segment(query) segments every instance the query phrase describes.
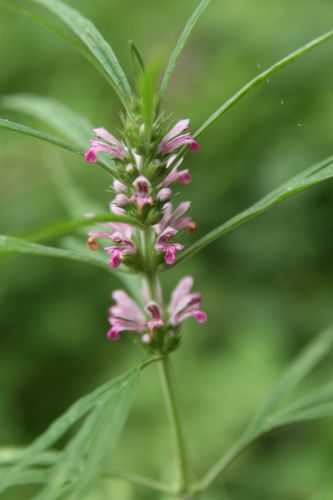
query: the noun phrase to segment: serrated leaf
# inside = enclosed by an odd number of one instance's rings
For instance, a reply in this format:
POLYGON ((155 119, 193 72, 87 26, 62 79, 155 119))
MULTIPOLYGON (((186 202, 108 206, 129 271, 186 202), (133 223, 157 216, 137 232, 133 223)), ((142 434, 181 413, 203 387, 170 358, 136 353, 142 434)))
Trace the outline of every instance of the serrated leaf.
POLYGON ((166 69, 162 82, 160 90, 160 98, 163 98, 169 84, 170 79, 173 73, 179 58, 190 35, 201 15, 209 3, 210 0, 202 0, 199 4, 190 18, 187 23, 178 40, 175 48, 171 56, 166 69))
POLYGON ((121 67, 111 47, 106 41, 90 20, 87 19, 74 9, 60 0, 27 0, 30 2, 43 6, 62 20, 75 34, 84 44, 109 76, 114 89, 126 107, 127 107, 132 96, 132 92, 126 76, 121 67))
MULTIPOLYGON (((0 494, 4 492, 12 483, 15 480, 31 466, 39 462, 41 455, 57 442, 68 430, 71 426, 85 415, 101 401, 101 405, 97 408, 103 407, 106 403, 122 385, 133 378, 137 381, 138 373, 138 369, 133 369, 105 384, 91 393, 81 398, 76 402, 60 417, 53 422, 48 429, 23 451, 18 462, 0 475, 0 494)), ((59 462, 63 464, 63 457, 62 453, 59 462)))
MULTIPOLYGON (((300 192, 312 187, 326 180, 333 178, 333 157, 330 157, 325 160, 309 168, 292 178, 270 193, 249 208, 241 212, 205 235, 196 242, 185 249, 178 257, 176 264, 194 255, 227 233, 246 222, 263 213, 267 210, 300 192)), ((171 266, 162 265, 161 269, 167 269, 171 266)))
POLYGON ((243 97, 261 83, 265 81, 273 74, 279 71, 283 68, 292 63, 300 57, 308 52, 333 38, 333 30, 331 30, 326 33, 312 40, 283 58, 261 73, 252 79, 231 97, 223 103, 221 107, 210 116, 199 128, 195 133, 193 137, 197 138, 203 134, 208 128, 220 118, 243 97))

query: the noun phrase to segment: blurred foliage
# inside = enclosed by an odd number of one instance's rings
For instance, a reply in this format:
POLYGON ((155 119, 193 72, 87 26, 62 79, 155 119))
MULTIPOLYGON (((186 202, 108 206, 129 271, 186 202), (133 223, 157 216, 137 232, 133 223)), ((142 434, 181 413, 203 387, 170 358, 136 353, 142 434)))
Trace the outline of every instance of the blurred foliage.
MULTIPOLYGON (((289 201, 225 237, 188 262, 163 275, 163 281, 168 291, 184 273, 194 273, 197 288, 202 290, 209 321, 204 328, 189 322, 185 327, 183 346, 174 356, 191 459, 197 474, 204 472, 221 450, 233 442, 288 362, 313 335, 332 321, 333 264, 332 259, 333 241, 331 233, 332 183, 328 182, 289 201)), ((143 358, 128 337, 115 344, 106 341, 106 310, 110 303, 110 292, 121 284, 106 272, 74 263, 24 256, 10 256, 0 260, 0 322, 1 340, 0 363, 0 438, 2 445, 27 444, 75 399, 143 358)), ((251 203, 299 170, 332 154, 333 93, 332 43, 328 43, 279 73, 242 100, 202 137, 202 151, 187 158, 194 182, 183 190, 182 198, 193 200, 193 214, 203 234, 251 203)), ((176 119, 190 115, 194 129, 228 97, 261 69, 331 27, 333 8, 331 0, 265 2, 261 0, 225 2, 213 0, 197 27, 181 59, 166 98, 166 108, 176 119)), ((30 92, 55 98, 87 116, 96 126, 104 126, 117 134, 119 103, 108 85, 91 66, 51 33, 0 8, 0 93, 30 92)), ((333 496, 331 465, 333 458, 332 419, 291 427, 262 439, 237 460, 224 477, 202 496, 204 500, 330 500, 333 496)), ((106 174, 70 156, 32 139, 1 131, 0 233, 16 235, 47 222, 65 217, 66 185, 56 185, 57 165, 65 165, 79 187, 106 208, 109 196, 106 174)), ((180 30, 197 3, 193 0, 158 2, 152 0, 74 1, 68 2, 93 20, 112 45, 126 69, 130 69, 129 39, 133 39, 148 61, 172 51, 180 30)), ((152 366, 144 375, 140 392, 123 436, 115 464, 136 472, 169 479, 173 476, 172 452, 156 369, 152 366)), ((117 481, 103 485, 107 498, 121 500, 157 498, 155 493, 117 481)), ((7 500, 31 498, 35 489, 22 488, 7 494, 7 500)), ((26 117, 17 121, 42 127, 26 117)))

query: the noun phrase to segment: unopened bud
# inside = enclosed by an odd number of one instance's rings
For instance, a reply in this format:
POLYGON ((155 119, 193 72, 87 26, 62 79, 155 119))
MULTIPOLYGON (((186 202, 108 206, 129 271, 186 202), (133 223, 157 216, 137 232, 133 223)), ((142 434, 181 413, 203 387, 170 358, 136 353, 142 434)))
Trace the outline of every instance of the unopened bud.
POLYGON ((162 188, 157 194, 157 199, 163 203, 168 201, 171 198, 172 194, 171 190, 168 188, 162 188))
POLYGON ((90 250, 95 251, 97 251, 99 249, 99 245, 96 240, 92 237, 89 237, 87 241, 87 244, 90 250))
POLYGON ((195 235, 197 233, 198 229, 198 228, 197 224, 193 221, 189 223, 187 227, 188 233, 191 235, 195 235))

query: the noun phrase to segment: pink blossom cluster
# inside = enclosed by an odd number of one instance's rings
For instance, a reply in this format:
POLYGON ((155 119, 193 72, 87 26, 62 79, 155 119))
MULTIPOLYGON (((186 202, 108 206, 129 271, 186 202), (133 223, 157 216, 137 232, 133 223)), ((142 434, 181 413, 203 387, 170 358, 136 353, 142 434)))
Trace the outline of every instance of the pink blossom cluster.
MULTIPOLYGON (((115 269, 122 264, 132 270, 140 270, 144 276, 147 270, 145 259, 150 258, 149 268, 155 272, 162 261, 171 267, 176 261, 178 252, 184 248, 183 244, 175 240, 181 231, 186 230, 191 234, 195 234, 197 226, 187 213, 192 205, 188 200, 174 207, 171 202, 173 184, 190 184, 191 178, 189 169, 181 169, 184 148, 194 151, 199 150, 200 145, 189 132, 189 119, 182 119, 169 132, 156 134, 147 151, 142 144, 134 148, 128 141, 120 141, 103 128, 94 129, 95 139, 90 141, 90 147, 84 156, 88 163, 96 163, 100 161, 99 155, 104 153, 113 160, 115 167, 115 177, 112 187, 114 196, 110 204, 110 211, 120 218, 120 222, 106 222, 99 228, 88 233, 88 245, 91 250, 98 250, 100 239, 104 241, 104 250, 109 256, 109 265, 115 269), (141 226, 121 221, 121 216, 129 216, 141 226)), ((141 307, 123 291, 118 290, 113 293, 115 304, 110 307, 108 316, 110 325, 108 336, 112 341, 118 339, 121 331, 131 331, 137 333, 143 345, 160 352, 173 350, 179 344, 179 326, 186 318, 193 317, 200 323, 206 322, 206 315, 201 309, 201 294, 191 292, 193 281, 192 277, 185 277, 179 283, 172 294, 169 306, 164 309, 161 290, 153 296, 149 293, 145 282, 144 302, 141 307)), ((145 128, 141 125, 138 136, 145 128)))
MULTIPOLYGON (((102 128, 95 129, 94 134, 98 140, 90 140, 91 148, 85 153, 85 158, 88 163, 97 163, 99 153, 106 153, 116 162, 119 176, 113 183, 113 190, 115 195, 110 205, 111 211, 118 215, 130 215, 154 227, 156 233, 155 250, 164 256, 165 264, 172 265, 176 260, 177 252, 184 248, 183 244, 173 241, 180 231, 186 229, 191 233, 195 233, 196 225, 190 217, 182 217, 190 208, 190 202, 181 203, 174 211, 169 200, 172 195, 171 187, 173 183, 187 184, 192 180, 188 169, 179 170, 184 158, 178 158, 176 151, 185 145, 192 151, 196 151, 200 148, 199 144, 188 131, 189 125, 189 119, 179 121, 161 140, 156 147, 154 157, 147 162, 144 155, 141 155, 131 147, 118 140, 106 130, 102 128)), ((118 267, 126 255, 134 255, 137 250, 135 234, 131 226, 123 224, 109 224, 101 231, 92 231, 89 235, 88 245, 93 249, 99 247, 95 243, 96 238, 110 239, 115 245, 105 247, 105 251, 110 255, 110 267, 118 267)))

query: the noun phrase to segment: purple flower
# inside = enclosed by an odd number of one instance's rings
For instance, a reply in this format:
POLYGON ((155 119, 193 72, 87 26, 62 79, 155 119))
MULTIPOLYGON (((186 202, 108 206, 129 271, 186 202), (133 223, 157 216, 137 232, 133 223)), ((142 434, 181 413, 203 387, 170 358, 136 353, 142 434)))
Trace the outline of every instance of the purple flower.
POLYGON ((116 303, 108 309, 109 314, 108 318, 111 326, 107 335, 110 340, 117 340, 121 331, 133 331, 141 335, 141 339, 143 343, 149 343, 154 336, 157 329, 165 327, 170 336, 173 332, 173 328, 177 326, 189 317, 195 317, 200 324, 206 322, 207 316, 201 309, 201 293, 190 293, 193 283, 193 277, 187 276, 180 281, 172 293, 170 302, 167 310, 168 314, 168 318, 163 320, 162 310, 159 304, 154 301, 149 301, 143 310, 122 290, 117 290, 113 292, 112 296, 116 303))
POLYGON ((200 145, 193 137, 189 132, 183 133, 184 131, 188 130, 190 122, 188 119, 184 119, 177 122, 175 126, 165 135, 158 147, 158 153, 164 156, 170 154, 181 146, 188 145, 190 150, 195 151, 200 150, 200 145))
POLYGON ((155 244, 155 249, 161 253, 165 253, 165 259, 166 264, 171 265, 175 264, 176 258, 176 252, 183 249, 184 245, 177 243, 170 243, 169 240, 173 238, 179 232, 172 227, 166 227, 158 237, 155 244))
POLYGON ((150 193, 150 189, 151 185, 147 178, 143 176, 139 176, 134 180, 133 185, 136 189, 137 193, 131 196, 131 201, 137 202, 139 209, 140 213, 142 213, 146 204, 153 205, 153 199, 150 193))
POLYGON ((109 322, 111 326, 107 334, 108 338, 112 340, 118 340, 120 331, 133 331, 142 334, 142 340, 145 344, 150 341, 151 336, 153 336, 156 328, 162 327, 164 323, 162 319, 160 306, 155 302, 149 302, 145 309, 145 313, 123 290, 117 290, 111 295, 116 302, 116 304, 109 308, 109 322), (144 334, 148 329, 149 333, 144 334))
POLYGON ((201 293, 189 293, 193 285, 193 279, 191 276, 187 276, 180 281, 174 290, 171 296, 171 300, 168 309, 170 325, 177 326, 186 319, 190 317, 195 317, 199 323, 203 323, 207 321, 207 315, 200 309, 201 305, 201 293))
POLYGON ((99 129, 94 129, 94 133, 97 138, 103 141, 99 141, 93 140, 89 141, 92 147, 85 152, 85 159, 87 163, 97 163, 97 154, 100 152, 105 152, 109 154, 112 158, 120 160, 124 160, 127 156, 127 150, 123 143, 119 141, 111 134, 103 128, 97 128, 99 129))
POLYGON ((191 234, 195 232, 197 227, 195 223, 191 217, 181 217, 191 208, 191 202, 181 202, 178 207, 173 211, 172 204, 170 203, 166 203, 163 208, 164 213, 162 218, 155 228, 158 234, 161 234, 167 227, 171 227, 177 230, 181 230, 187 228, 190 233, 191 234))
POLYGON ((109 239, 118 245, 106 246, 104 249, 107 253, 111 255, 109 263, 112 268, 118 268, 123 257, 128 254, 135 254, 137 250, 136 245, 133 243, 132 238, 133 229, 130 225, 122 223, 107 223, 104 225, 107 230, 99 231, 90 231, 88 234, 88 245, 91 250, 98 250, 99 246, 96 240, 100 238, 109 239))
POLYGON ((109 322, 111 326, 107 334, 108 338, 112 340, 118 340, 120 331, 134 331, 142 334, 145 330, 146 320, 144 313, 134 301, 122 290, 117 290, 113 292, 112 296, 116 303, 116 304, 109 308, 109 322))

